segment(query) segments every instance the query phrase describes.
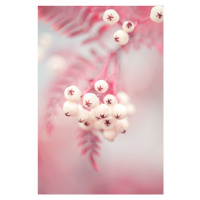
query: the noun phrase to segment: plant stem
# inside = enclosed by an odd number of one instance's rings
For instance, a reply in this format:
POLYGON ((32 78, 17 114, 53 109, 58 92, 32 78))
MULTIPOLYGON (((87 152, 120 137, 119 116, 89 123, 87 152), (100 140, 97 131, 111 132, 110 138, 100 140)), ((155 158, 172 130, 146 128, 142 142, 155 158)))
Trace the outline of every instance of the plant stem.
POLYGON ((151 17, 147 17, 139 19, 134 23, 134 25, 135 29, 138 25, 143 23, 151 19, 149 18, 151 17))
POLYGON ((100 78, 104 73, 107 68, 108 68, 111 58, 113 54, 112 53, 110 54, 109 55, 106 62, 104 66, 98 74, 91 84, 89 88, 86 89, 84 93, 83 93, 81 97, 82 97, 92 89, 96 81, 100 79, 100 78))
POLYGON ((114 75, 114 73, 110 74, 107 78, 103 79, 106 81, 114 75))
POLYGON ((151 17, 144 17, 146 18, 139 19, 138 22, 140 24, 145 22, 151 19, 149 18, 151 17))
POLYGON ((114 76, 113 81, 113 93, 116 97, 117 93, 117 58, 114 59, 113 72, 114 76))

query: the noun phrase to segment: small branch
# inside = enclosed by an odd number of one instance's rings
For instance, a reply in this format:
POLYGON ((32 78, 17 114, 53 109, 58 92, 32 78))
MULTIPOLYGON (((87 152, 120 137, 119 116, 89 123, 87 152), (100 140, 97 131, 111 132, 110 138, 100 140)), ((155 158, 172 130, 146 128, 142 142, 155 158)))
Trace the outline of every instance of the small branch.
POLYGON ((103 75, 103 79, 105 79, 107 75, 109 64, 105 67, 105 69, 103 75))
POLYGON ((89 88, 87 88, 83 94, 80 96, 82 97, 91 90, 97 80, 99 80, 104 73, 107 68, 109 65, 110 60, 111 60, 112 55, 111 53, 108 57, 108 58, 104 66, 96 77, 91 84, 89 88))
POLYGON ((151 19, 149 18, 151 17, 146 17, 138 20, 138 24, 144 23, 145 22, 151 19))
POLYGON ((118 23, 121 27, 123 24, 121 20, 119 20, 118 23))
POLYGON ((113 68, 113 72, 114 76, 113 81, 113 92, 116 97, 117 95, 117 60, 115 57, 113 68))
POLYGON ((144 18, 138 19, 134 24, 135 29, 139 24, 141 24, 150 20, 150 17, 146 17, 144 18))
POLYGON ((103 79, 106 81, 110 79, 108 78, 110 78, 115 74, 114 73, 110 74, 107 78, 103 79))

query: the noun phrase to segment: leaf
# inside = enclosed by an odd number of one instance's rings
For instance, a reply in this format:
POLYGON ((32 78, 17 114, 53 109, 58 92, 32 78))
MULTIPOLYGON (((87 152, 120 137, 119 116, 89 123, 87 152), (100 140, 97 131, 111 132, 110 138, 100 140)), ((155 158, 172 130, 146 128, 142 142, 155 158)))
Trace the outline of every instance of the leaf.
POLYGON ((98 31, 98 35, 101 35, 109 29, 109 26, 108 25, 104 25, 100 27, 98 31))
POLYGON ((90 37, 83 41, 82 44, 84 45, 92 42, 98 40, 99 36, 94 36, 96 37, 90 37))
POLYGON ((93 155, 91 151, 90 156, 90 160, 93 167, 96 171, 99 171, 99 167, 95 161, 93 155))
POLYGON ((98 151, 100 148, 100 146, 96 143, 101 142, 98 136, 96 135, 92 132, 91 131, 89 132, 79 130, 79 134, 78 139, 80 140, 78 144, 79 148, 80 147, 82 146, 81 155, 82 156, 89 152, 89 159, 93 167, 97 172, 99 168, 97 164, 94 159, 94 155, 100 157, 100 153, 98 151))

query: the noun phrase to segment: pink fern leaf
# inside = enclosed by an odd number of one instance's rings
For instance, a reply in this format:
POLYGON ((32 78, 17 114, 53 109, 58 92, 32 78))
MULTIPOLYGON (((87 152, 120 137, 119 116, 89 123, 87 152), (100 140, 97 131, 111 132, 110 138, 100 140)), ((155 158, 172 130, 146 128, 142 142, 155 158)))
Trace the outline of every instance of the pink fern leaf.
POLYGON ((99 36, 97 35, 98 36, 90 37, 89 37, 82 42, 83 45, 90 43, 94 41, 98 40, 99 36))
POLYGON ((97 164, 94 159, 94 153, 92 152, 90 152, 90 160, 93 167, 97 172, 99 170, 99 166, 97 164))
POLYGON ((87 23, 89 27, 93 27, 94 24, 100 21, 102 21, 102 18, 99 17, 99 13, 93 13, 90 19, 87 23))
POLYGON ((80 130, 79 131, 78 139, 80 140, 78 144, 78 147, 82 147, 81 153, 81 157, 82 156, 88 153, 89 153, 89 159, 91 163, 93 168, 94 168, 97 172, 99 168, 96 162, 95 161, 94 156, 96 156, 100 157, 100 153, 97 151, 101 149, 99 145, 97 144, 101 142, 101 141, 98 136, 94 134, 94 133, 90 131, 87 132, 80 130))
POLYGON ((38 15, 40 20, 44 20, 45 23, 49 23, 56 31, 61 31, 62 35, 67 35, 72 37, 75 36, 79 35, 86 32, 90 30, 96 21, 100 20, 98 15, 96 13, 92 13, 90 7, 74 6, 39 6, 38 9, 38 15))
POLYGON ((94 149, 93 148, 92 153, 98 155, 96 156, 101 157, 100 153, 94 149))
POLYGON ((76 27, 78 28, 71 30, 73 31, 68 32, 68 36, 74 37, 75 36, 87 33, 88 31, 89 30, 85 29, 85 27, 76 27))
POLYGON ((110 27, 111 26, 105 25, 104 25, 100 27, 98 31, 98 35, 101 35, 105 33, 110 27))
POLYGON ((53 130, 54 127, 52 118, 57 115, 57 111, 58 107, 62 107, 63 106, 63 102, 65 101, 63 93, 66 87, 73 83, 75 78, 76 77, 82 78, 83 75, 84 78, 85 65, 82 65, 81 69, 79 66, 81 65, 73 65, 69 67, 68 67, 66 71, 60 76, 59 75, 58 79, 53 82, 49 90, 48 94, 48 98, 45 110, 45 116, 44 121, 45 119, 45 125, 47 133, 50 135, 53 130), (82 76, 80 76, 81 73, 82 76))

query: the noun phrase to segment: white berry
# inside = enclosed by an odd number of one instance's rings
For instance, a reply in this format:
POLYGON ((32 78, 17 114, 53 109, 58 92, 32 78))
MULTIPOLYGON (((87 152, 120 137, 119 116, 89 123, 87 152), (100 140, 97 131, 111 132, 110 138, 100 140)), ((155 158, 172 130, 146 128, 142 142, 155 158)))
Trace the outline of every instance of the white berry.
POLYGON ((112 110, 112 114, 115 119, 124 119, 127 115, 127 109, 124 105, 120 104, 115 104, 117 105, 114 105, 112 110))
POLYGON ((128 95, 124 92, 118 92, 117 95, 118 99, 120 104, 127 105, 129 103, 130 99, 128 95))
POLYGON ((73 102, 67 101, 66 101, 63 106, 63 110, 66 116, 77 116, 79 113, 79 109, 78 104, 73 102))
POLYGON ((97 121, 101 119, 100 117, 96 115, 96 108, 95 108, 91 110, 90 113, 90 119, 94 120, 92 121, 97 121))
POLYGON ((92 121, 88 120, 88 121, 81 123, 79 123, 79 127, 83 130, 88 131, 92 129, 93 128, 92 121))
POLYGON ((83 109, 79 109, 79 111, 78 122, 81 123, 88 121, 90 118, 90 112, 82 108, 83 109))
POLYGON ((163 22, 163 14, 164 14, 163 10, 163 6, 156 6, 152 8, 151 11, 150 16, 151 20, 157 23, 159 23, 163 22))
POLYGON ((122 30, 119 30, 115 32, 114 35, 114 39, 117 44, 122 45, 126 45, 127 44, 129 40, 129 36, 127 32, 126 34, 126 32, 122 30))
POLYGON ((115 122, 116 120, 112 117, 108 117, 102 120, 102 129, 105 130, 110 130, 114 128, 115 122))
POLYGON ((98 106, 99 104, 99 100, 97 96, 95 94, 91 93, 86 93, 83 97, 83 103, 84 107, 89 108, 87 109, 92 109, 98 106))
POLYGON ((115 130, 105 130, 103 133, 105 139, 106 139, 111 142, 114 141, 115 137, 116 139, 117 133, 115 130))
POLYGON ((96 91, 99 93, 105 93, 108 89, 108 83, 106 81, 102 80, 97 80, 99 81, 96 81, 94 86, 96 91))
POLYGON ((81 96, 81 91, 75 86, 69 86, 71 87, 67 87, 64 92, 64 95, 67 100, 70 101, 76 102, 79 101, 79 100, 81 96))
POLYGON ((116 123, 116 130, 121 133, 125 133, 127 130, 129 126, 129 124, 127 119, 123 119, 121 120, 117 120, 116 123))
POLYGON ((98 120, 100 121, 95 121, 93 125, 93 127, 97 130, 101 131, 102 129, 102 120, 98 120))
POLYGON ((117 12, 115 10, 111 9, 107 10, 106 10, 103 15, 103 18, 104 22, 110 25, 116 24, 119 20, 119 16, 117 12))
POLYGON ((105 118, 111 115, 109 107, 105 104, 102 104, 98 106, 95 111, 95 115, 96 117, 105 118))
POLYGON ((125 21, 122 26, 122 28, 125 32, 129 33, 133 31, 134 30, 134 26, 133 22, 129 21, 125 21))
POLYGON ((104 103, 108 105, 108 106, 112 106, 116 104, 117 102, 116 97, 113 95, 108 94, 108 96, 107 94, 104 98, 104 103))

